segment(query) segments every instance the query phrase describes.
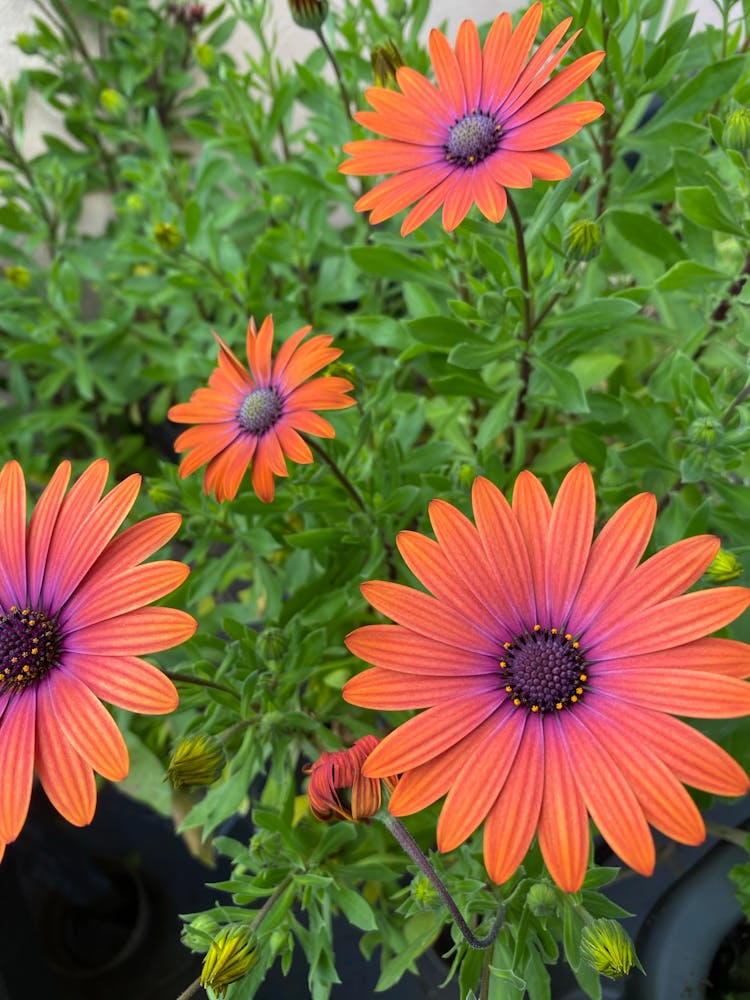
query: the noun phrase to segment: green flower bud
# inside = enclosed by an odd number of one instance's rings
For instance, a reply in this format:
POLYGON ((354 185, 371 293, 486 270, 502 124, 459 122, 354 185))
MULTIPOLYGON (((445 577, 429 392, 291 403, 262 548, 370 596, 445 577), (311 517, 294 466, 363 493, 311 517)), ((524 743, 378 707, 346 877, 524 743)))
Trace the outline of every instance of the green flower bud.
POLYGON ((743 566, 735 556, 730 552, 721 548, 708 568, 705 575, 712 581, 718 583, 726 583, 736 579, 743 573, 743 566))
POLYGON ((313 30, 319 30, 328 13, 328 0, 289 0, 289 6, 293 20, 301 27, 313 30))
POLYGON ((199 983, 205 988, 210 986, 219 998, 223 997, 226 993, 228 986, 242 978, 251 970, 258 960, 257 941, 252 930, 246 924, 232 924, 226 926, 214 939, 205 957, 199 983))
POLYGON ((142 197, 135 193, 128 195, 125 201, 125 206, 128 211, 134 214, 138 214, 144 211, 146 207, 145 203, 142 197))
POLYGON ((30 286, 32 279, 32 274, 26 267, 19 265, 16 265, 5 268, 5 277, 12 286, 20 290, 25 290, 30 286))
POLYGON ((443 905, 439 894, 428 878, 422 874, 417 874, 412 881, 409 888, 409 892, 412 899, 421 910, 428 911, 437 910, 443 905))
POLYGON ((721 432, 722 426, 720 421, 711 417, 704 417, 694 420, 691 424, 688 431, 688 437, 694 443, 703 447, 707 447, 713 445, 717 440, 721 432))
POLYGON ((39 36, 26 33, 19 33, 15 39, 15 44, 24 54, 31 55, 36 54, 39 50, 39 36))
POLYGON ((188 924, 184 925, 181 934, 181 940, 188 949, 195 952, 205 952, 220 929, 220 925, 208 914, 199 914, 188 924))
POLYGON ((465 489, 469 489, 472 485, 477 476, 476 470, 470 464, 463 464, 460 469, 458 475, 459 484, 465 489))
POLYGON ((528 891, 526 901, 529 909, 536 917, 545 917, 554 915, 558 906, 558 897, 553 887, 549 884, 545 882, 540 882, 532 885, 528 891))
POLYGON ((216 57, 215 49, 210 45, 206 43, 197 43, 194 47, 194 52, 196 60, 203 69, 208 69, 214 64, 216 57))
POLYGON ((397 70, 404 65, 404 61, 395 43, 389 39, 384 45, 375 47, 371 53, 371 63, 375 82, 377 86, 384 87, 396 81, 397 70))
POLYGON ((633 944, 629 936, 617 921, 611 919, 604 918, 594 920, 583 928, 581 936, 581 955, 584 961, 599 973, 613 979, 626 975, 634 965, 641 969, 633 944))
POLYGON ((114 116, 121 116, 127 109, 127 102, 121 93, 111 88, 106 88, 100 92, 99 97, 100 103, 105 110, 114 116))
POLYGON ((564 237, 564 252, 569 259, 577 261, 587 261, 595 257, 599 254, 601 246, 601 233, 599 225, 595 221, 585 220, 571 224, 564 237))
POLYGON ((124 27, 130 22, 130 12, 124 6, 114 6, 110 13, 110 19, 112 24, 118 27, 124 27))
POLYGON ((227 761, 223 743, 217 738, 208 734, 199 734, 182 740, 173 754, 167 770, 167 777, 175 789, 190 787, 211 785, 221 776, 227 761))
POLYGON ((182 241, 181 235, 176 226, 171 223, 165 222, 157 222, 153 228, 153 234, 156 241, 161 248, 166 251, 172 251, 177 249, 180 245, 182 241))
POLYGON ((137 277, 145 277, 153 275, 155 271, 154 265, 144 263, 134 265, 132 269, 132 274, 137 277))
POLYGON ((256 652, 259 659, 267 666, 274 666, 280 664, 285 658, 288 652, 289 643, 282 629, 271 627, 265 629, 257 639, 256 652))
POLYGON ((750 111, 746 108, 740 108, 731 112, 727 118, 723 132, 723 143, 725 148, 745 152, 750 148, 750 111))

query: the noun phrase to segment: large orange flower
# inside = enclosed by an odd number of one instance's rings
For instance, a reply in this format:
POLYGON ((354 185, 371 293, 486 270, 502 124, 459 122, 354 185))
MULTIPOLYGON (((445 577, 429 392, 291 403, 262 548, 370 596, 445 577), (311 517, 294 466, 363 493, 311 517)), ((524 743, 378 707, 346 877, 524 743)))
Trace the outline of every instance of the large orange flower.
POLYGON ((342 173, 364 175, 395 173, 360 198, 354 208, 371 211, 370 222, 381 222, 416 202, 401 226, 402 236, 416 229, 442 205, 444 227, 450 231, 460 224, 474 202, 489 220, 501 221, 507 205, 506 188, 530 187, 533 177, 555 181, 571 174, 567 160, 547 148, 574 135, 582 126, 603 114, 603 105, 594 101, 581 101, 554 107, 589 77, 604 57, 603 51, 585 55, 548 80, 577 37, 577 32, 553 55, 553 51, 573 20, 568 17, 547 36, 532 57, 528 59, 542 16, 542 3, 534 3, 513 32, 509 13, 502 13, 493 22, 482 49, 475 23, 466 19, 459 28, 454 52, 443 34, 435 28, 428 39, 438 87, 412 68, 402 67, 396 73, 402 94, 378 87, 369 88, 365 96, 375 110, 358 112, 354 117, 362 125, 388 138, 353 142, 343 147, 353 158, 340 166, 342 173))
POLYGON ((219 502, 234 499, 247 468, 252 461, 252 484, 259 498, 270 503, 274 496, 274 476, 288 476, 284 455, 299 463, 312 463, 311 449, 297 431, 329 438, 336 436, 329 422, 312 411, 345 408, 356 402, 345 394, 354 387, 348 380, 338 377, 324 377, 306 381, 315 373, 338 358, 343 351, 329 346, 334 338, 328 335, 317 335, 300 347, 301 342, 312 327, 307 326, 292 334, 279 350, 272 365, 273 317, 267 316, 258 332, 252 317, 248 326, 246 343, 249 372, 222 339, 215 334, 219 347, 218 366, 209 378, 209 387, 197 388, 189 402, 172 406, 168 415, 175 422, 197 424, 181 434, 175 443, 175 450, 191 452, 181 461, 179 473, 184 478, 205 464, 204 487, 207 494, 212 491, 219 502))
POLYGON ((749 780, 738 764, 705 736, 673 716, 728 717, 750 714, 750 687, 739 678, 750 676, 750 647, 734 640, 704 637, 735 619, 750 603, 750 590, 736 586, 685 593, 713 560, 720 543, 711 536, 692 537, 672 545, 638 565, 653 528, 656 506, 652 494, 636 495, 611 517, 592 544, 596 496, 588 467, 579 464, 566 476, 552 505, 538 479, 526 471, 518 477, 510 506, 495 485, 480 477, 472 487, 475 524, 449 504, 436 499, 429 508, 437 542, 409 530, 398 535, 399 549, 410 569, 434 596, 391 582, 364 583, 365 599, 398 624, 364 626, 347 636, 349 650, 376 666, 346 683, 343 696, 353 704, 387 710, 428 708, 387 736, 368 758, 362 771, 371 778, 404 771, 389 804, 395 816, 418 812, 447 793, 437 828, 438 847, 445 852, 461 844, 484 820, 484 863, 495 882, 507 881, 521 862, 535 833, 552 876, 565 891, 580 888, 589 858, 589 814, 615 852, 633 869, 650 875, 655 861, 649 823, 679 841, 695 845, 705 837, 704 821, 682 783, 725 796, 745 793, 749 780))
POLYGON ((25 482, 21 466, 13 460, 0 470, 0 703, 0 847, 17 836, 26 818, 34 769, 54 807, 69 821, 78 826, 91 822, 97 801, 93 770, 111 780, 121 780, 128 772, 128 753, 121 733, 99 698, 135 712, 160 714, 173 711, 179 701, 173 683, 140 655, 173 647, 193 635, 197 623, 185 612, 165 607, 145 607, 181 584, 190 570, 183 563, 168 561, 141 563, 175 534, 181 519, 176 513, 154 516, 113 537, 135 501, 141 478, 134 474, 102 497, 108 473, 107 461, 94 461, 65 495, 71 471, 69 462, 60 464, 40 497, 27 527, 25 482))

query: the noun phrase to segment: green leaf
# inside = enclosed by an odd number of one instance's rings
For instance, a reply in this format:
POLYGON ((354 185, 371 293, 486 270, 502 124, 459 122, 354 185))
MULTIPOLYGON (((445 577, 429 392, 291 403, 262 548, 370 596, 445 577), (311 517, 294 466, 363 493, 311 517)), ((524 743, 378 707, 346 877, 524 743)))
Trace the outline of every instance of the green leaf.
MULTIPOLYGON (((442 926, 442 917, 432 914, 426 914, 419 917, 430 918, 427 927, 402 948, 399 953, 385 963, 375 988, 375 992, 381 992, 389 988, 397 982, 415 959, 424 952, 437 937, 442 926)), ((412 918, 412 922, 417 918, 412 918)))
POLYGON ((183 220, 185 236, 188 241, 193 241, 198 234, 200 229, 201 217, 201 209, 195 198, 189 198, 186 203, 184 209, 184 216, 183 220))
POLYGON ((620 237, 642 252, 658 259, 662 267, 668 267, 677 262, 685 259, 686 253, 674 235, 663 225, 646 212, 630 212, 619 210, 607 212, 607 226, 612 225, 620 237))
POLYGON ((725 60, 709 64, 684 83, 640 131, 643 136, 655 134, 669 123, 690 118, 699 113, 708 111, 717 100, 731 92, 746 65, 746 56, 738 55, 725 60))
POLYGON ((674 265, 660 278, 656 280, 656 285, 661 291, 668 292, 684 290, 693 290, 703 285, 718 282, 728 282, 731 278, 721 271, 693 261, 680 261, 674 265))
POLYGON ((532 246, 557 214, 569 196, 575 189, 581 177, 588 167, 588 161, 584 161, 573 168, 570 176, 550 187, 543 197, 525 234, 525 241, 527 246, 532 246))
POLYGON ((562 409, 570 413, 589 413, 589 407, 585 395, 575 375, 569 370, 554 364, 542 358, 536 358, 534 364, 537 370, 543 372, 550 383, 553 391, 559 402, 562 409))
POLYGON ((342 911, 350 923, 364 931, 377 930, 377 924, 372 909, 365 899, 357 892, 345 886, 337 885, 332 892, 333 901, 342 911))
POLYGON ((461 342, 453 347, 448 356, 448 362, 460 368, 469 369, 478 369, 489 363, 500 360, 514 351, 516 346, 512 343, 507 344, 502 348, 495 344, 489 343, 473 343, 461 342))
POLYGON ((715 193, 706 186, 676 187, 676 197, 678 205, 684 215, 699 226, 708 229, 731 233, 743 237, 747 236, 746 229, 738 225, 727 212, 725 207, 721 206, 715 193))
POLYGON ((440 271, 429 264, 423 257, 419 257, 385 246, 361 246, 350 248, 349 252, 356 265, 368 273, 402 282, 409 280, 449 289, 450 285, 447 279, 440 271))
POLYGON ((118 788, 126 794, 137 800, 145 803, 164 816, 171 816, 171 788, 164 780, 165 772, 162 763, 134 732, 125 729, 123 735, 130 759, 130 769, 127 777, 118 783, 118 788))
POLYGON ((487 341, 479 340, 478 336, 471 327, 457 319, 439 315, 422 317, 408 321, 407 326, 409 330, 415 338, 422 343, 443 348, 454 348, 461 343, 471 339, 475 341, 481 346, 485 346, 487 341))
POLYGON ((592 298, 586 304, 552 314, 545 320, 545 324, 556 328, 565 329, 571 328, 582 329, 608 329, 626 321, 632 317, 640 310, 640 305, 636 302, 622 297, 610 297, 608 298, 592 298))

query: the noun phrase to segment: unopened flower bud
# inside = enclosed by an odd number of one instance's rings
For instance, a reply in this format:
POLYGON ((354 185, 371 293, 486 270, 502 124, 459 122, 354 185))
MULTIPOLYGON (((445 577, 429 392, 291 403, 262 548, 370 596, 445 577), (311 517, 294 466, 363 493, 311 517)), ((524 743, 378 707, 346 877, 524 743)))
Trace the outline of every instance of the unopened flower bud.
POLYGON ((526 900, 528 908, 534 916, 541 917, 551 916, 556 912, 558 905, 558 897, 553 887, 549 884, 545 882, 539 882, 532 885, 528 891, 526 900))
POLYGON ((723 143, 725 148, 745 152, 750 148, 750 111, 746 108, 741 108, 733 111, 728 115, 723 132, 723 143))
POLYGON ((211 785, 222 775, 227 759, 223 744, 217 737, 207 734, 199 734, 182 740, 173 754, 166 775, 175 789, 190 787, 211 785))
POLYGON ((375 82, 377 86, 384 87, 396 81, 397 70, 404 65, 404 61, 395 43, 389 39, 384 45, 376 46, 371 53, 371 63, 375 82))
MULTIPOLYGON (((311 811, 318 820, 327 821, 338 818, 356 822, 374 816, 380 808, 382 799, 380 779, 368 778, 363 775, 362 768, 368 756, 380 742, 374 735, 367 735, 355 742, 351 748, 331 753, 323 752, 319 760, 303 769, 310 775, 308 794, 311 811)), ((390 789, 396 788, 396 775, 382 779, 390 789)))
POLYGON ((629 936, 617 921, 606 918, 594 920, 583 928, 581 936, 581 955, 585 962, 599 973, 613 979, 626 975, 634 965, 641 969, 633 944, 629 936))
POLYGON ((706 575, 712 581, 718 583, 725 583, 737 579, 743 573, 743 566, 735 556, 730 552, 721 548, 706 571, 706 575))
POLYGON ((181 934, 181 939, 184 945, 192 951, 205 953, 219 930, 221 926, 208 914, 204 913, 193 918, 189 924, 184 925, 181 934))
POLYGON ((157 222, 153 228, 153 234, 156 241, 161 248, 168 251, 176 250, 180 245, 182 241, 181 235, 176 226, 171 223, 165 222, 157 222))
POLYGON ((419 908, 426 911, 436 910, 440 908, 443 904, 439 894, 428 878, 421 874, 417 874, 412 881, 409 888, 410 895, 419 908))
POLYGON ((39 50, 39 36, 22 32, 17 35, 15 39, 15 44, 24 54, 31 55, 36 54, 39 50))
POLYGON ((264 629, 256 641, 256 653, 266 666, 272 666, 280 664, 286 657, 289 647, 288 641, 282 629, 272 627, 264 629))
POLYGON ((135 214, 143 212, 146 206, 142 197, 136 193, 132 193, 125 199, 125 206, 128 212, 135 214))
POLYGON ((226 926, 214 939, 205 957, 200 978, 200 982, 203 987, 211 987, 217 997, 223 997, 226 993, 228 986, 242 978, 251 970, 258 960, 257 941, 254 934, 246 924, 232 924, 226 926))
POLYGON ((30 286, 32 279, 32 274, 26 267, 19 265, 16 265, 5 268, 5 277, 12 286, 20 290, 25 290, 30 286))
POLYGON ((475 468, 468 464, 463 464, 459 470, 458 477, 459 484, 466 489, 470 488, 477 477, 477 472, 475 468))
POLYGON ((122 94, 115 90, 110 88, 105 88, 100 92, 99 97, 100 103, 105 110, 114 116, 120 116, 127 110, 127 103, 122 94))
POLYGON ((328 13, 328 0, 289 0, 289 6, 292 17, 296 24, 301 27, 319 31, 328 13))
POLYGON ((208 69, 214 64, 216 56, 215 49, 210 44, 204 43, 199 43, 194 46, 194 52, 196 60, 203 69, 208 69))
POLYGON ((601 233, 599 225, 595 221, 585 220, 573 224, 569 226, 564 238, 564 252, 569 259, 576 261, 587 261, 597 256, 601 248, 601 233))
POLYGON ((112 24, 118 27, 124 27, 130 22, 130 13, 127 8, 118 5, 112 8, 110 12, 110 19, 112 24))

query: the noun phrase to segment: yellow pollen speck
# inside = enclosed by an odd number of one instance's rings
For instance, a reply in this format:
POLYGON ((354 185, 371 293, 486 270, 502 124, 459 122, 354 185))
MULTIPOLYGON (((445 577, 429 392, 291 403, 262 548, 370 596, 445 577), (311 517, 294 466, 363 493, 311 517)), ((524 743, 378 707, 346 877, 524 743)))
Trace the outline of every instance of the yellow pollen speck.
POLYGON ((36 625, 36 620, 34 619, 30 619, 28 624, 29 624, 30 627, 32 627, 36 625))
POLYGON ((500 664, 501 669, 503 669, 507 668, 507 662, 501 659, 500 664))
POLYGON ((507 650, 508 650, 511 648, 511 644, 510 642, 507 642, 503 643, 503 648, 507 650))
POLYGON ((537 705, 532 705, 531 710, 532 712, 537 713, 539 710, 539 706, 537 705))
POLYGON ((518 698, 514 698, 513 702, 516 707, 520 706, 521 702, 522 701, 518 698))
POLYGON ((575 703, 578 699, 577 695, 572 695, 570 699, 570 701, 575 703))
POLYGON ((564 637, 567 641, 571 641, 572 639, 572 634, 570 633, 566 633, 564 637))
POLYGON ((580 648, 580 643, 577 641, 576 641, 572 643, 573 648, 576 649, 580 648))
POLYGON ((469 163, 473 163, 475 161, 475 157, 474 155, 470 155, 468 158, 469 163))
POLYGON ((533 630, 533 631, 537 632, 541 630, 541 625, 539 624, 535 624, 533 630))
POLYGON ((11 613, 12 612, 16 612, 18 610, 17 606, 13 605, 10 608, 11 613))
POLYGON ((563 707, 563 703, 561 702, 557 702, 555 708, 558 710, 562 710, 563 707))
POLYGON ((587 676, 585 673, 580 675, 579 679, 583 682, 587 681, 587 676))
POLYGON ((37 655, 39 650, 38 651, 38 647, 32 647, 31 654, 33 655, 37 655))
POLYGON ((28 673, 30 672, 30 668, 28 664, 25 664, 23 667, 23 671, 24 673, 28 673))
POLYGON ((550 630, 551 634, 555 635, 558 634, 558 630, 557 628, 553 628, 550 630))
POLYGON ((584 690, 582 687, 577 687, 576 690, 576 692, 578 695, 582 695, 584 690))
POLYGON ((512 691, 512 686, 509 685, 505 687, 505 691, 508 693, 511 693, 512 691))

